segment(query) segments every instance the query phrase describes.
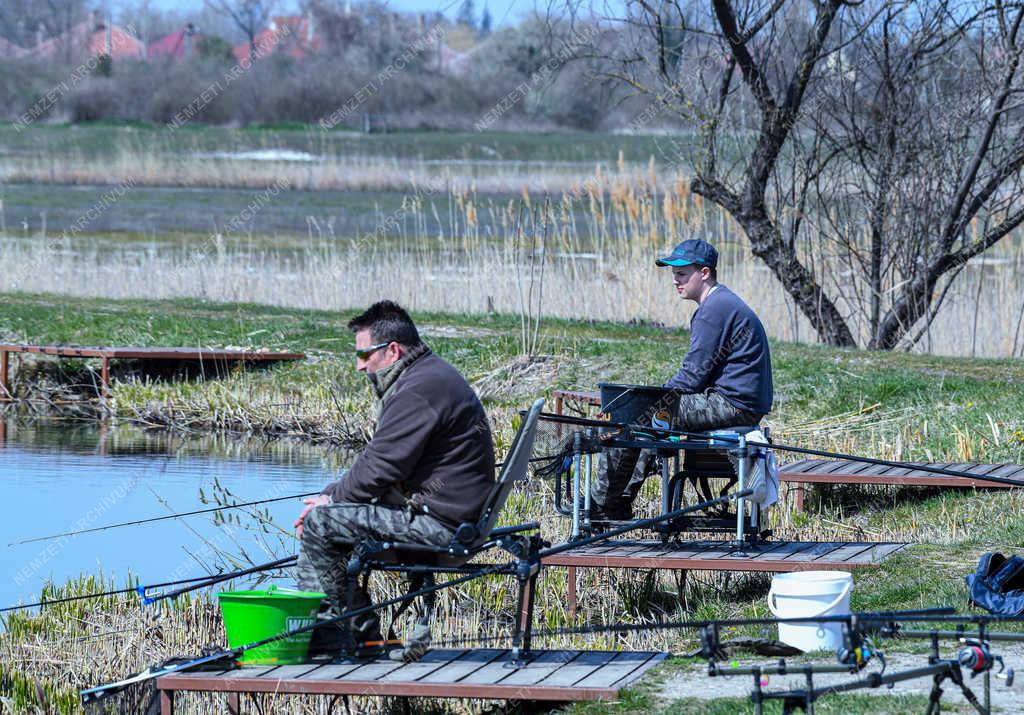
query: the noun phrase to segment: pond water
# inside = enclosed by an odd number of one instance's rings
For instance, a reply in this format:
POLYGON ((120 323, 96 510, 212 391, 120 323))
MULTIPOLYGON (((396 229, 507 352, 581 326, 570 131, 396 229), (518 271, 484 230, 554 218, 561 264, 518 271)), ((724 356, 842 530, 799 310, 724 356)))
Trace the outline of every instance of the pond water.
POLYGON ((215 496, 237 503, 317 492, 352 459, 348 453, 281 441, 250 441, 214 436, 185 437, 150 433, 131 427, 0 417, 0 546, 4 554, 0 593, 0 607, 37 601, 46 581, 62 584, 80 575, 102 575, 122 589, 130 574, 147 584, 200 576, 244 562, 262 563, 297 552, 291 524, 302 508, 301 498, 289 498, 263 506, 221 512, 239 517, 237 522, 215 524, 211 513, 25 543, 17 542, 38 537, 218 506, 215 496), (265 508, 269 523, 249 511, 265 508))

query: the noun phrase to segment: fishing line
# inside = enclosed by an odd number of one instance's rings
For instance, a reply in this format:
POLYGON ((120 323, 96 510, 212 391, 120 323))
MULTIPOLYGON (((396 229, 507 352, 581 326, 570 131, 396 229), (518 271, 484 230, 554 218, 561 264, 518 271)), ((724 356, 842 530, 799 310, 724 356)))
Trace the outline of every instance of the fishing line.
POLYGON ((73 536, 127 526, 131 526, 196 515, 209 513, 286 500, 290 500, 317 495, 322 492, 312 492, 303 494, 259 500, 225 506, 217 507, 142 519, 126 522, 113 524, 76 531, 67 532, 37 537, 10 543, 7 546, 20 545, 58 538, 73 536))

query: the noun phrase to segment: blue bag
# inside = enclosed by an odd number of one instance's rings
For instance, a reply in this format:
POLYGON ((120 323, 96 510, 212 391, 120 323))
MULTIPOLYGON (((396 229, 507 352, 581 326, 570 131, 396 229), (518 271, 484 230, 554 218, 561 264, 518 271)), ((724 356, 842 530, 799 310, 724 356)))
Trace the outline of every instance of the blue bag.
POLYGON ((1000 553, 989 552, 982 555, 976 572, 966 577, 969 593, 969 602, 997 615, 1015 616, 1024 614, 1024 557, 1018 556, 1006 557, 1000 553))

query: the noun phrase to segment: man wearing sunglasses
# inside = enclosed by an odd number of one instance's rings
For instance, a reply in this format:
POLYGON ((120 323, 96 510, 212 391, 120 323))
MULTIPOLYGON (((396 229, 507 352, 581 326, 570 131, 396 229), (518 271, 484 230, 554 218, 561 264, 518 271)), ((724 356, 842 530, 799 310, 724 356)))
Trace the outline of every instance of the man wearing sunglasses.
MULTIPOLYGON (((306 507, 295 522, 301 542, 296 578, 301 589, 326 592, 329 613, 339 613, 347 602, 344 575, 352 545, 363 538, 441 546, 451 543, 454 532, 462 522, 476 521, 494 482, 495 458, 489 424, 483 406, 470 386, 456 369, 424 345, 409 314, 393 301, 379 301, 347 324, 355 336, 356 369, 366 374, 379 398, 377 430, 352 467, 318 496, 305 499, 306 507)), ((376 612, 353 619, 356 643, 378 644, 382 641, 376 612)), ((393 655, 409 661, 418 658, 429 644, 429 628, 418 627, 404 650, 393 655)), ((315 630, 312 652, 336 652, 341 645, 337 629, 322 627, 315 630)), ((354 596, 356 608, 370 603, 363 586, 354 596)), ((365 647, 361 653, 375 656, 380 648, 365 647)))
MULTIPOLYGON (((674 287, 682 298, 696 302, 699 306, 691 319, 690 346, 680 368, 663 386, 680 391, 677 414, 659 416, 661 426, 690 431, 703 431, 738 426, 756 426, 771 409, 774 400, 770 351, 765 331, 754 311, 729 289, 717 282, 718 253, 712 245, 702 239, 689 239, 677 245, 672 254, 655 262, 658 267, 671 267, 674 287)), ((593 518, 599 520, 626 520, 632 518, 632 504, 647 474, 654 453, 635 449, 610 449, 603 452, 591 492, 594 506, 593 518)))

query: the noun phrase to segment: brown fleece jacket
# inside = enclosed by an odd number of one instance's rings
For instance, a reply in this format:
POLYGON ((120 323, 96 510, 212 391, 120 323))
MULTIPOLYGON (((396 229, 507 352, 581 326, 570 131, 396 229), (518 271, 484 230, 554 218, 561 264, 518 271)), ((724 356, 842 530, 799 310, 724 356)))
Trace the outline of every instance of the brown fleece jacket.
POLYGON ((350 470, 323 490, 335 502, 371 503, 386 500, 384 496, 396 488, 427 513, 453 529, 464 521, 476 521, 494 482, 495 461, 491 432, 483 406, 470 386, 454 367, 422 345, 407 356, 408 362, 385 392, 376 430, 371 440, 350 470))

